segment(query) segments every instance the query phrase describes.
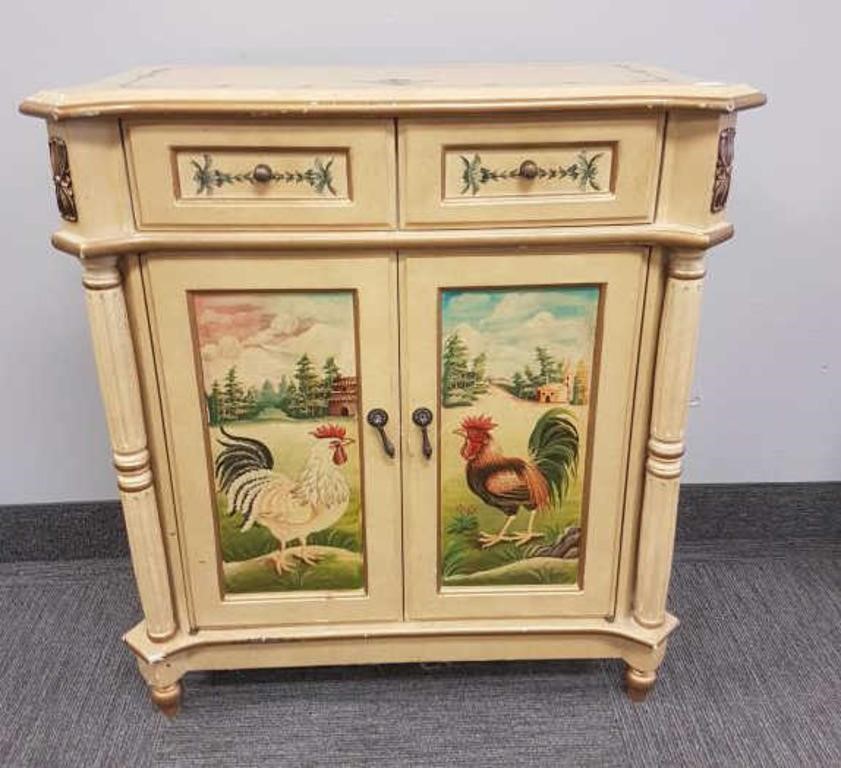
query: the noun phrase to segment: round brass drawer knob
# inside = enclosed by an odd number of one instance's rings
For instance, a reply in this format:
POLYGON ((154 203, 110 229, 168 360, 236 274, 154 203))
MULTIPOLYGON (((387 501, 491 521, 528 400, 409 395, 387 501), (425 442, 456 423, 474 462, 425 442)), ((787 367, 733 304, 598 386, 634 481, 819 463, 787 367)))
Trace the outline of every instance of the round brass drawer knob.
POLYGON ((252 174, 253 178, 256 182, 263 183, 269 182, 273 179, 274 175, 272 168, 268 165, 264 164, 259 164, 255 166, 252 174))
POLYGON ((537 177, 539 172, 539 168, 535 162, 531 160, 524 160, 519 167, 519 175, 527 180, 531 180, 537 177))

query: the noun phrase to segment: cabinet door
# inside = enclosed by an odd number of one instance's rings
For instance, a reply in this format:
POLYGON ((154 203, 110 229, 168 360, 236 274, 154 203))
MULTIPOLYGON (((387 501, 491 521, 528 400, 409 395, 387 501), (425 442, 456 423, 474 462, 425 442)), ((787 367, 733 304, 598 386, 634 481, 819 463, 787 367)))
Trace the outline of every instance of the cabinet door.
POLYGON ((619 252, 458 254, 400 256, 404 431, 404 487, 406 562, 406 613, 411 618, 602 616, 612 613, 643 302, 649 251, 642 249, 619 252), (418 406, 432 409, 430 458, 422 450, 420 431, 409 419, 418 406))
POLYGON ((368 410, 381 407, 393 418, 387 430, 399 431, 396 282, 395 254, 359 254, 351 258, 220 255, 213 256, 157 255, 145 258, 144 267, 186 579, 195 626, 206 627, 397 619, 402 616, 400 477, 398 458, 386 455, 375 431, 364 422, 368 410))

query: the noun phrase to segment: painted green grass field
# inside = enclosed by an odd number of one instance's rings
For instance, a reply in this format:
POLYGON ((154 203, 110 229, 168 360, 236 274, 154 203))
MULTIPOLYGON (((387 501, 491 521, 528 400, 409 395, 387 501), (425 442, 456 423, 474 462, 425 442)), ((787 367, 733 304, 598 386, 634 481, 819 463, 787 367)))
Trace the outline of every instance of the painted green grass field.
MULTIPOLYGON (((316 590, 338 590, 359 589, 364 586, 362 527, 360 504, 360 462, 357 441, 348 452, 348 460, 341 469, 352 491, 347 509, 335 526, 313 533, 308 540, 309 550, 321 558, 315 566, 300 563, 290 572, 278 576, 268 555, 278 549, 278 543, 267 529, 257 524, 246 531, 241 531, 242 518, 239 513, 229 516, 226 496, 221 493, 217 494, 218 526, 226 593, 316 590)), ((270 419, 228 424, 225 429, 232 434, 257 439, 266 444, 274 458, 274 470, 294 479, 305 465, 314 439, 309 433, 320 424, 329 422, 344 425, 349 437, 357 439, 357 422, 354 418, 327 417, 316 419, 270 419)), ((217 441, 222 435, 218 428, 209 429, 214 461, 221 448, 217 441)), ((290 542, 293 554, 299 542, 290 542)))
MULTIPOLYGON (((502 512, 487 505, 470 491, 465 481, 465 462, 459 452, 464 439, 453 433, 466 415, 491 415, 499 425, 493 432, 493 437, 506 456, 526 458, 528 440, 536 421, 550 406, 517 399, 499 387, 490 386, 487 393, 470 407, 442 408, 442 422, 441 577, 443 586, 517 585, 528 584, 571 584, 577 582, 578 560, 540 556, 539 548, 555 543, 569 526, 580 524, 584 467, 586 460, 587 406, 564 405, 575 417, 580 437, 579 471, 564 500, 561 509, 550 514, 537 514, 534 530, 544 534, 523 547, 510 542, 502 542, 488 549, 482 549, 478 541, 479 531, 495 533, 504 525, 506 518, 502 512)), ((529 513, 520 509, 509 530, 516 533, 527 529, 529 513)))

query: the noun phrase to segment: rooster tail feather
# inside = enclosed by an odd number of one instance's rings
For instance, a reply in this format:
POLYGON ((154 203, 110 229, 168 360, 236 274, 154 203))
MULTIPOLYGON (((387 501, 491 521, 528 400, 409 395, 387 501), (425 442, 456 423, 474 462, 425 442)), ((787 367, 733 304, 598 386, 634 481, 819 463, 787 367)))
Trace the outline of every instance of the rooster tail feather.
POLYGON ((528 446, 532 461, 548 484, 555 504, 560 506, 578 470, 579 452, 579 435, 574 416, 571 412, 563 408, 553 408, 545 412, 537 421, 530 436, 528 446))
POLYGON ((252 522, 251 517, 256 500, 265 486, 271 482, 270 477, 261 472, 255 476, 245 478, 228 492, 229 505, 228 514, 232 515, 237 511, 242 514, 244 523, 241 529, 246 530, 251 527, 252 522))
POLYGON ((227 493, 234 482, 244 474, 258 470, 272 470, 274 462, 271 453, 265 444, 257 440, 231 434, 221 427, 221 432, 229 441, 218 440, 223 447, 214 463, 214 471, 220 490, 227 493))
POLYGON ((222 424, 220 428, 221 433, 241 449, 245 449, 249 448, 258 456, 263 463, 261 468, 272 470, 274 463, 273 457, 267 446, 259 440, 242 436, 236 436, 228 432, 222 424))

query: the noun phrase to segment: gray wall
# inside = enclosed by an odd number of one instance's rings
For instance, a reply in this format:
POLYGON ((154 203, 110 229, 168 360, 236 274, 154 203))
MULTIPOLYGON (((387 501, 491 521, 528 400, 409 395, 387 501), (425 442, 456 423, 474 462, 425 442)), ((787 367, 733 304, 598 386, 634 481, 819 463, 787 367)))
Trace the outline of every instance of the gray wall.
POLYGON ((89 80, 142 64, 354 63, 358 64, 527 60, 634 60, 658 64, 712 79, 749 82, 769 92, 770 105, 740 118, 735 186, 729 209, 738 237, 712 254, 691 422, 687 480, 696 482, 841 480, 841 324, 838 306, 841 272, 831 226, 838 226, 841 186, 835 134, 841 121, 836 82, 828 73, 837 71, 839 5, 829 2, 718 0, 690 4, 664 0, 515 3, 369 0, 339 3, 224 2, 74 2, 12 3, 4 10, 5 34, 0 56, 0 154, 0 220, 6 239, 0 320, 0 503, 112 498, 116 495, 85 321, 78 269, 72 258, 51 251, 47 234, 56 226, 43 125, 15 114, 15 102, 37 89, 89 80))

